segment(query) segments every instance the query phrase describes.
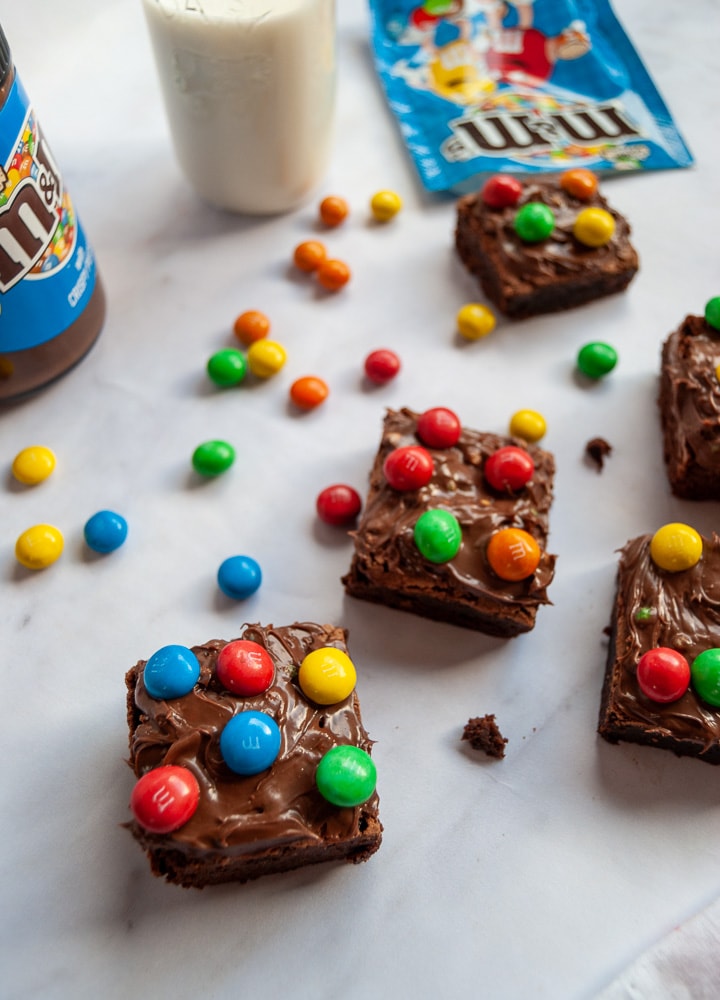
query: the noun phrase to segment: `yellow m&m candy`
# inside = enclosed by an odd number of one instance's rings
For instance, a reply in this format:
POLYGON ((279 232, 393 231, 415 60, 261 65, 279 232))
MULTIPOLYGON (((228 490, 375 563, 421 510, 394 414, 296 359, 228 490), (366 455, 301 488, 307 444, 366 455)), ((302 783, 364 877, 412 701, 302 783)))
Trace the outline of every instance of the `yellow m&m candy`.
POLYGON ((34 485, 48 478, 52 473, 56 464, 56 458, 51 449, 39 445, 25 448, 16 455, 12 465, 12 472, 15 479, 26 485, 34 485))
POLYGON ((55 562, 61 556, 64 546, 64 538, 59 529, 49 524, 38 524, 28 529, 20 535, 16 542, 15 553, 17 560, 25 567, 33 570, 45 568, 55 562))
POLYGON ((280 371, 286 362, 287 356, 285 349, 278 342, 262 339, 251 343, 247 353, 247 362, 251 372, 258 378, 268 378, 280 371))
POLYGON ((377 221, 382 222, 386 222, 393 218, 402 208, 402 199, 396 192, 389 190, 382 190, 375 193, 371 199, 370 205, 372 214, 377 221))
POLYGON ((669 523, 657 530, 650 543, 650 553, 653 560, 659 568, 672 572, 679 572, 693 567, 700 559, 702 555, 702 540, 698 532, 688 525, 681 523, 669 523))
POLYGON ((307 654, 301 663, 298 674, 298 681, 303 692, 308 698, 320 705, 329 705, 341 702, 353 692, 356 682, 356 671, 352 662, 345 652, 333 647, 323 647, 307 654))
POLYGON ((491 310, 482 304, 478 303, 468 303, 458 311, 456 319, 458 331, 465 339, 472 340, 480 339, 490 334, 495 327, 496 323, 495 317, 491 310))
POLYGON ((608 243, 614 234, 615 228, 615 222, 613 217, 607 210, 596 208, 586 208, 578 213, 573 228, 573 234, 578 241, 584 245, 593 248, 598 248, 608 243))
POLYGON ((509 426, 510 434, 532 443, 539 441, 545 434, 547 429, 546 420, 539 412, 527 409, 523 409, 515 412, 511 418, 509 426))

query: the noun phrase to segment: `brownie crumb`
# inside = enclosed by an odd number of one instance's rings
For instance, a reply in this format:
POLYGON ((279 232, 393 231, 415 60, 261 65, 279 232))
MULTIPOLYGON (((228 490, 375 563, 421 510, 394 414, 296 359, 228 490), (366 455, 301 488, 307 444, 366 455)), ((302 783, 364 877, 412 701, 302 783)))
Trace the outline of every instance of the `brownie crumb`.
POLYGON ((596 464, 598 472, 602 471, 605 458, 611 454, 613 448, 604 438, 596 437, 587 442, 585 450, 587 456, 596 464))
POLYGON ((464 727, 462 739, 469 741, 471 746, 474 750, 483 751, 490 757, 499 758, 505 758, 505 745, 508 741, 502 735, 495 721, 495 716, 491 714, 481 717, 471 718, 464 727))

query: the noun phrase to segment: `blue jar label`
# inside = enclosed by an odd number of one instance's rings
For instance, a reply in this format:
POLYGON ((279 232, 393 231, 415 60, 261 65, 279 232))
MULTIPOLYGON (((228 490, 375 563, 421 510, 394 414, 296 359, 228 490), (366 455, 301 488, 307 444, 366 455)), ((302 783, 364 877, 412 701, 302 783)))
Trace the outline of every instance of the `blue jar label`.
POLYGON ((96 279, 95 260, 60 174, 25 92, 16 76, 0 117, 0 353, 25 350, 50 340, 64 332, 83 312, 94 291, 96 279))

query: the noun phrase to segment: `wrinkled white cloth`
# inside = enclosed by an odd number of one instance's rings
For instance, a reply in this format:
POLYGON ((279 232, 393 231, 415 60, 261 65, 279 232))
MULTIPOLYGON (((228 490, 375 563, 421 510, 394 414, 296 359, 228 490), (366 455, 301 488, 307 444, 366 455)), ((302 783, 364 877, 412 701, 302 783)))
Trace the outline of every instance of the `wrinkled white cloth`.
POLYGON ((596 996, 595 1000, 718 1000, 720 996, 720 898, 705 909, 674 929, 644 953, 617 977, 609 986, 596 996))

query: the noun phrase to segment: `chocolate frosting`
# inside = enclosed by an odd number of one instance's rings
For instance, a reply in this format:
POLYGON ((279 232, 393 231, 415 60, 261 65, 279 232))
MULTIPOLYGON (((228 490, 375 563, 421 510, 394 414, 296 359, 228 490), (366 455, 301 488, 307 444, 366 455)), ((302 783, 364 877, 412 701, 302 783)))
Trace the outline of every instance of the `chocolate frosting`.
POLYGON ((329 645, 347 652, 345 631, 339 628, 311 623, 297 623, 283 627, 246 625, 240 638, 256 642, 268 650, 275 664, 275 678, 269 690, 258 696, 242 697, 225 690, 214 675, 217 655, 227 643, 218 639, 192 648, 202 668, 198 682, 188 695, 167 701, 154 699, 147 692, 142 678, 146 661, 141 661, 127 674, 131 757, 129 762, 138 777, 161 764, 181 765, 190 769, 200 783, 200 804, 194 816, 176 832, 166 835, 148 833, 134 821, 128 825, 141 842, 149 848, 168 847, 196 857, 218 850, 223 856, 255 853, 287 845, 326 844, 357 835, 364 815, 377 815, 377 794, 361 806, 341 809, 327 802, 315 787, 315 772, 321 757, 336 744, 352 744, 370 752, 372 743, 361 722, 358 700, 354 692, 340 703, 320 707, 308 701, 294 678, 307 652, 329 645), (245 710, 263 711, 272 716, 280 728, 282 741, 279 756, 269 769, 247 778, 233 773, 222 760, 218 736, 231 717, 245 710))
POLYGON ((660 646, 672 648, 681 653, 689 662, 706 649, 720 647, 720 536, 713 534, 710 539, 703 538, 703 553, 699 562, 690 569, 678 572, 668 572, 657 567, 650 554, 651 535, 647 534, 628 542, 620 554, 615 622, 614 666, 606 693, 607 706, 617 724, 640 726, 645 733, 698 741, 705 751, 720 740, 720 710, 705 703, 691 686, 679 701, 662 705, 647 698, 639 688, 636 677, 637 662, 644 652, 660 646))

